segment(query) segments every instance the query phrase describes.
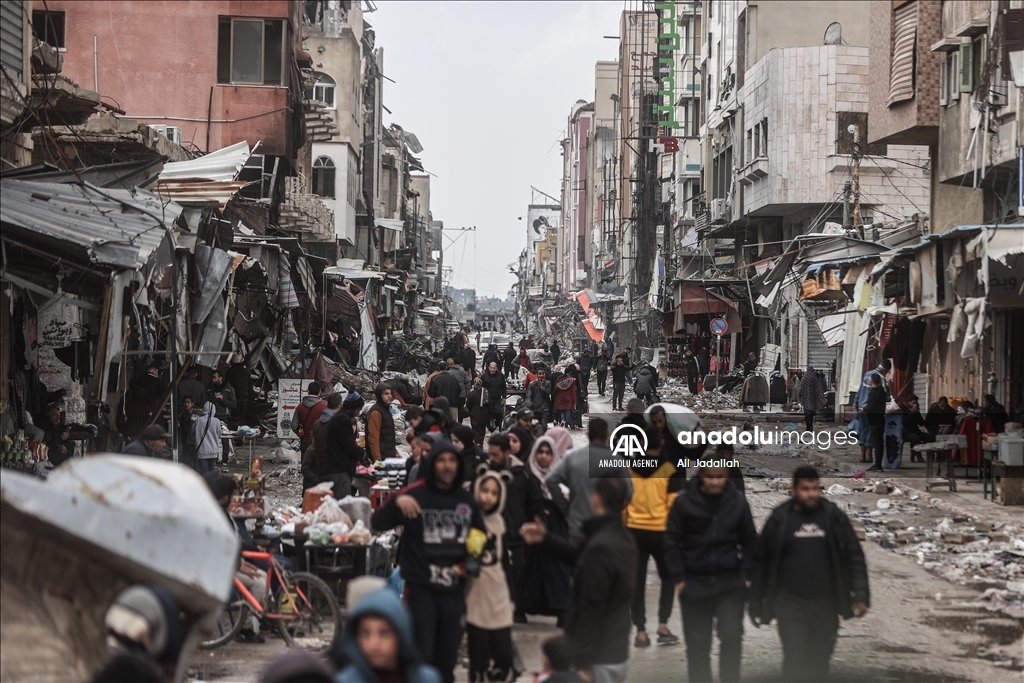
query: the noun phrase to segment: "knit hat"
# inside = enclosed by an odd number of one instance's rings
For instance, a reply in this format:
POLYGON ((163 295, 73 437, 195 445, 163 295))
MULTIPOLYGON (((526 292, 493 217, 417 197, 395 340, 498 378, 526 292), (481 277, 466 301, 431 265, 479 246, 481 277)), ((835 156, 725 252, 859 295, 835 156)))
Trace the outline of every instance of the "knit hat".
POLYGON ((352 391, 346 395, 341 406, 346 409, 350 409, 361 408, 365 403, 359 392, 352 391))
POLYGON ((157 424, 147 426, 143 429, 140 436, 145 440, 153 440, 166 439, 168 435, 165 429, 161 426, 157 424))

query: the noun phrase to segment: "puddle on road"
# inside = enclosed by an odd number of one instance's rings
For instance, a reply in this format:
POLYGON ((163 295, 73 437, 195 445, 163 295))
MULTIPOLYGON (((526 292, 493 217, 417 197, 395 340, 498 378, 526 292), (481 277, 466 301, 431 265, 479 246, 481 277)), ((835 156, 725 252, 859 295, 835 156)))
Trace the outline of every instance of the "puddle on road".
POLYGON ((961 614, 945 612, 940 614, 924 615, 922 622, 939 629, 962 633, 979 635, 988 639, 999 645, 1010 645, 1024 637, 1024 620, 1001 617, 995 617, 985 611, 977 610, 975 614, 965 613, 961 614))

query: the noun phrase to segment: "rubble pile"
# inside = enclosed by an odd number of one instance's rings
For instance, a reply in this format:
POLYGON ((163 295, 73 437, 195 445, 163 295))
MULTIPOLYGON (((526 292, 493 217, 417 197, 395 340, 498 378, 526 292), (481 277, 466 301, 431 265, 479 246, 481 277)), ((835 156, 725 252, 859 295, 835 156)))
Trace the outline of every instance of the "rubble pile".
POLYGON ((669 378, 658 389, 658 394, 662 402, 678 404, 691 409, 699 413, 736 409, 740 407, 738 395, 727 393, 722 394, 710 391, 700 393, 696 395, 690 394, 686 384, 678 380, 669 378))
POLYGON ((873 540, 883 547, 913 558, 928 571, 953 583, 985 590, 985 599, 1003 606, 1020 608, 1024 595, 1024 538, 1019 527, 976 520, 966 517, 943 517, 937 521, 925 513, 929 507, 919 504, 917 495, 908 496, 890 481, 850 480, 854 487, 835 483, 825 490, 829 497, 840 497, 862 492, 873 493, 879 496, 873 506, 844 504, 860 540, 873 540))
POLYGON ((330 369, 336 382, 341 382, 348 390, 354 390, 365 397, 372 397, 374 390, 380 379, 380 375, 368 370, 355 368, 350 370, 339 364, 330 365, 330 369))

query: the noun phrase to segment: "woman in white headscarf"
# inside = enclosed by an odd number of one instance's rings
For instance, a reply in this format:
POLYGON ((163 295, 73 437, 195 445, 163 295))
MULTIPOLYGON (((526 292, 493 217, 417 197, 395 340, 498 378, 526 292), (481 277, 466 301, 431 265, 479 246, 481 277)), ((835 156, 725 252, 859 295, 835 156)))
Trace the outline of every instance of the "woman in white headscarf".
MULTIPOLYGON (((568 601, 571 579, 571 567, 556 559, 527 545, 527 555, 520 599, 521 605, 515 605, 518 613, 556 616, 561 627, 568 601)), ((552 427, 534 442, 527 461, 530 476, 537 479, 544 497, 545 521, 549 533, 564 539, 568 538, 567 521, 552 501, 545 479, 573 445, 570 431, 562 427, 552 427)))

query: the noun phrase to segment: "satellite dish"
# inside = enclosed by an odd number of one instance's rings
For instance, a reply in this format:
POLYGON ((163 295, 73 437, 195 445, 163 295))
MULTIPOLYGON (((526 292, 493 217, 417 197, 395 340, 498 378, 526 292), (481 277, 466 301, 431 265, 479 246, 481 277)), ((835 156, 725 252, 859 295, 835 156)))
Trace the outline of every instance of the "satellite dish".
POLYGON ((842 28, 840 22, 832 22, 827 28, 824 35, 824 45, 840 45, 842 42, 842 28))

